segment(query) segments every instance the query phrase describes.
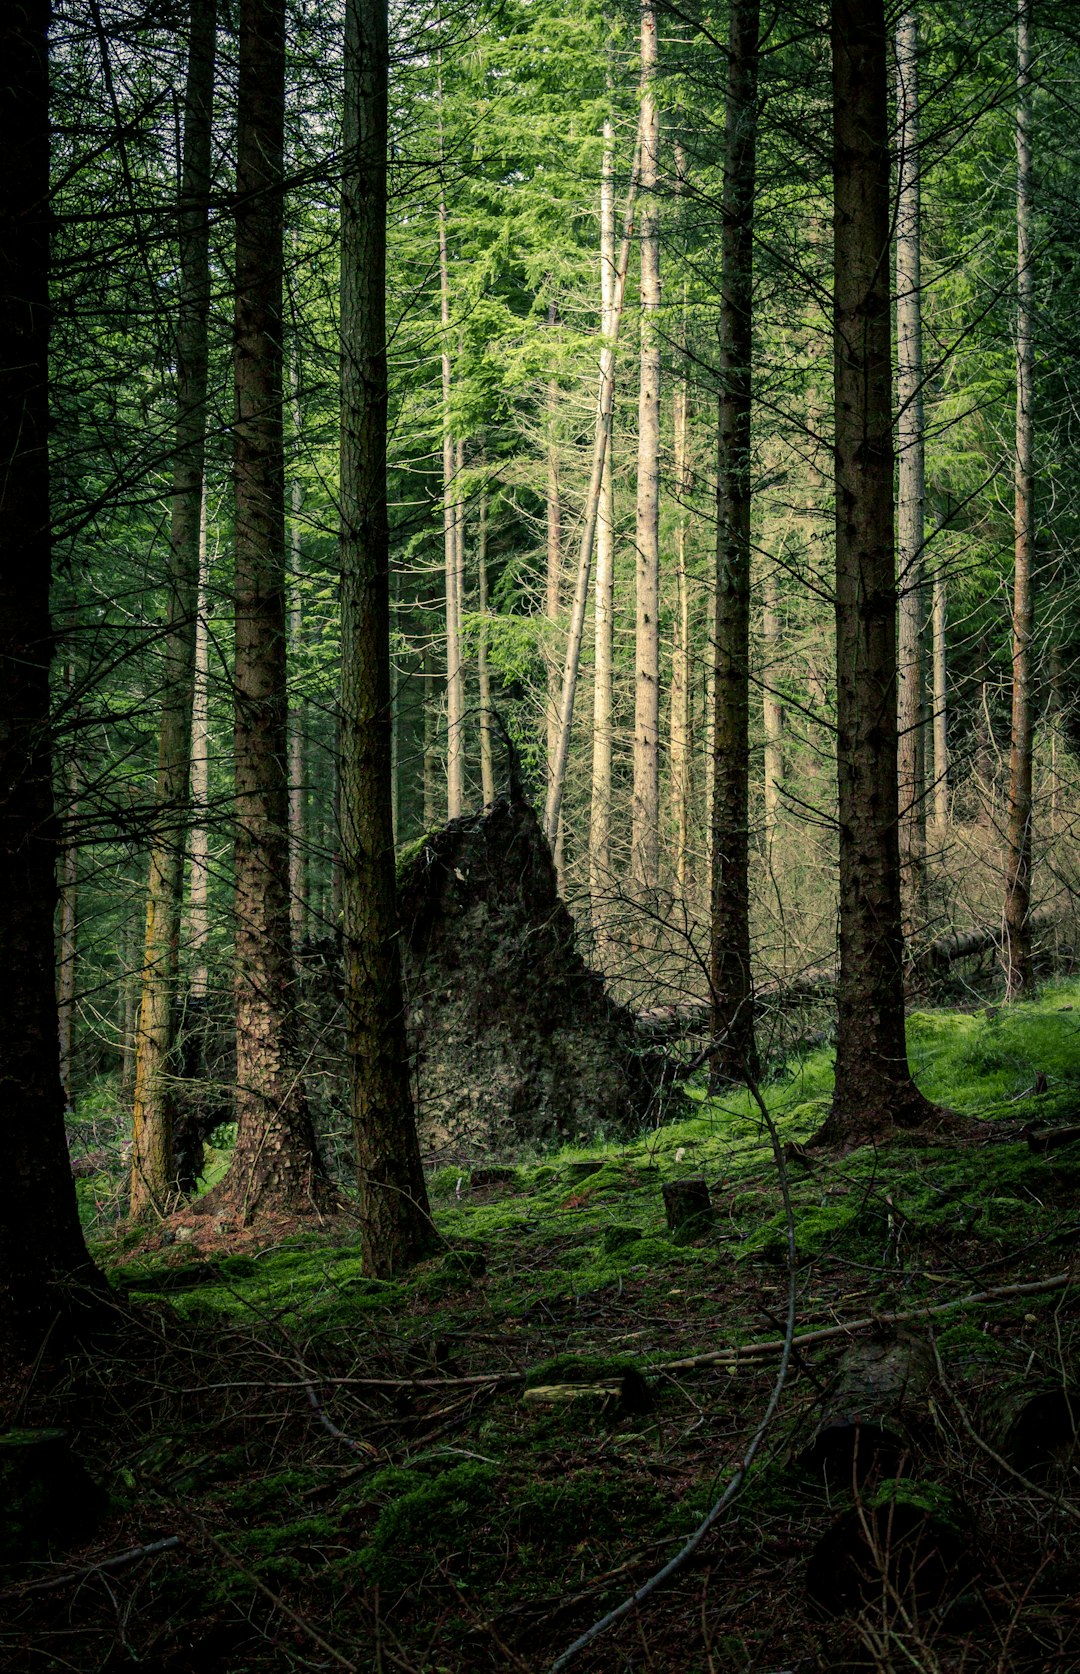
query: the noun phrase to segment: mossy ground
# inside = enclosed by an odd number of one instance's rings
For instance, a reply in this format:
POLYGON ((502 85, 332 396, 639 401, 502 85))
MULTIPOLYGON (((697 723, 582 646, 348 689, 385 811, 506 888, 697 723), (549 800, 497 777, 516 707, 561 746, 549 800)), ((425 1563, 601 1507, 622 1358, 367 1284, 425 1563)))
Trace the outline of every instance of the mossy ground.
MULTIPOLYGON (((415 1670, 544 1669, 575 1635, 669 1558, 718 1494, 759 1420, 775 1376, 775 1358, 665 1371, 666 1362, 779 1335, 787 1302, 786 1225, 770 1140, 748 1095, 711 1098, 697 1088, 681 1120, 624 1143, 509 1159, 511 1177, 474 1188, 468 1171, 445 1167, 428 1182, 444 1251, 391 1282, 368 1279, 348 1223, 235 1255, 101 1235, 96 1246, 131 1317, 114 1345, 55 1385, 20 1392, 19 1422, 69 1422, 113 1509, 92 1550, 62 1555, 72 1565, 174 1532, 182 1548, 110 1576, 7 1606, 0 1665, 95 1669, 134 1660, 157 1671, 247 1672, 339 1666, 415 1670), (661 1184, 690 1172, 708 1180, 717 1216, 711 1232, 686 1245, 665 1228, 661 1184), (589 1391, 546 1408, 522 1400, 527 1384, 601 1384, 632 1369, 647 1380, 650 1410, 632 1410, 589 1391)), ((1066 1268, 1080 1235, 1080 1145, 1034 1155, 1022 1134, 1025 1123, 1067 1120, 1080 1105, 1080 982, 1016 1008, 914 1015, 910 1032, 913 1067, 930 1096, 986 1123, 972 1142, 952 1148, 884 1147, 790 1165, 800 1332, 872 1312, 916 1308, 1066 1268)), ((920 1469, 965 1504, 985 1567, 979 1597, 907 1628, 898 1609, 884 1625, 886 1667, 1027 1668, 1080 1665, 1076 1615, 1061 1602, 1080 1594, 1080 1557, 1067 1500, 1072 1468, 1032 1496, 969 1440, 980 1388, 1005 1376, 1065 1380, 1079 1351, 1080 1293, 1067 1290, 984 1305, 942 1320, 939 1346, 947 1377, 920 1469)), ((844 1343, 833 1341, 797 1355, 779 1414, 746 1487, 691 1569, 648 1609, 581 1657, 581 1669, 698 1671, 866 1666, 867 1623, 817 1624, 806 1610, 807 1554, 849 1500, 811 1488, 789 1462, 810 1429, 844 1343)), ((782 1142, 805 1142, 826 1112, 832 1064, 825 1050, 789 1066, 765 1091, 782 1142)))

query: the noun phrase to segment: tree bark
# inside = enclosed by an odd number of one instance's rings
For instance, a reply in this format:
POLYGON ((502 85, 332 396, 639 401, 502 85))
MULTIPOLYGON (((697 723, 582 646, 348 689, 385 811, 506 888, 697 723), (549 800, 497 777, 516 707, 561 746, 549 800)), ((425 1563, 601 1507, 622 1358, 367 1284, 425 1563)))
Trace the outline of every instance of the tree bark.
POLYGON ((172 1131, 175 1116, 170 1073, 175 1040, 180 927, 183 903, 184 849, 190 804, 191 738, 200 536, 204 476, 210 290, 209 225, 216 34, 216 0, 196 0, 192 6, 185 107, 180 214, 180 286, 176 340, 176 425, 159 750, 155 795, 155 830, 150 852, 141 1002, 138 1021, 133 1116, 130 1215, 134 1219, 164 1212, 174 1191, 172 1131))
POLYGON ((641 0, 641 137, 640 298, 641 302, 636 525, 635 717, 631 851, 631 875, 635 894, 644 907, 654 906, 659 882, 659 505, 661 360, 659 313, 661 299, 658 186, 659 162, 659 122, 654 89, 658 53, 657 10, 654 0, 641 0))
POLYGON ((5 1113, 5 1185, 0 1197, 0 1366, 32 1361, 47 1339, 56 1346, 58 1315, 62 1331, 77 1319, 79 1299, 101 1282, 85 1248, 65 1140, 55 979, 56 829, 52 788, 49 670, 53 647, 49 607, 51 548, 48 442, 49 262, 50 258, 48 0, 18 0, 0 13, 0 124, 8 142, 0 181, 0 857, 5 885, 0 893, 0 968, 11 977, 0 1015, 0 1095, 5 1113))
MULTIPOLYGON (((59 1025, 60 1071, 67 1109, 74 1108, 73 1066, 75 1038, 76 979, 78 952, 78 909, 79 859, 76 832, 78 816, 78 771, 73 751, 65 768, 65 804, 61 826, 62 836, 59 869, 59 906, 57 978, 56 982, 59 1025)), ((66 695, 70 698, 74 682, 74 671, 69 663, 65 673, 66 695)))
POLYGON ((906 10, 898 21, 896 36, 896 75, 898 143, 896 241, 897 402, 898 470, 897 565, 899 592, 899 620, 897 676, 899 831, 902 906, 905 936, 912 936, 925 920, 926 857, 925 852, 925 798, 922 772, 924 595, 923 580, 925 473, 920 239, 921 215, 919 133, 918 25, 915 10, 906 10))
POLYGON ((1004 952, 1007 1000, 1028 996, 1034 988, 1030 928, 1033 727, 1032 652, 1034 621, 1035 498, 1034 455, 1034 283, 1031 184, 1031 2, 1021 0, 1017 30, 1017 233, 1016 426, 1011 746, 1004 917, 1006 933, 1004 952))
POLYGON ((342 630, 341 765, 346 1019, 352 1114, 360 1189, 360 1220, 365 1269, 383 1277, 415 1257, 430 1243, 432 1230, 413 1111, 404 1021, 391 808, 391 697, 389 543, 386 481, 387 391, 385 300, 388 44, 385 0, 348 0, 346 9, 341 282, 341 608, 342 630))
MULTIPOLYGON (((603 457, 597 516, 594 621, 594 666, 590 827, 590 898, 594 941, 601 963, 607 939, 608 923, 607 899, 611 890, 611 817, 614 625, 614 499, 610 438, 603 457)), ((615 331, 613 308, 616 276, 616 250, 613 125, 609 118, 605 121, 600 201, 600 228, 601 332, 606 341, 615 331)))
POLYGON ((940 558, 935 567, 932 586, 932 673, 931 678, 933 713, 932 724, 933 796, 934 832, 935 841, 939 848, 944 842, 949 815, 949 776, 947 686, 947 597, 945 572, 940 558))
MULTIPOLYGON (((557 421, 559 389, 557 378, 551 377, 547 386, 546 419, 546 543, 545 614, 550 625, 546 663, 546 746, 548 782, 550 786, 558 744, 558 703, 561 684, 559 661, 555 653, 555 634, 561 606, 562 558, 562 518, 559 463, 555 426, 557 421)), ((553 847, 556 869, 561 881, 563 869, 564 822, 561 818, 553 847)), ((557 302, 549 303, 546 324, 553 333, 558 323, 557 302)))
POLYGON ((935 1115, 911 1080, 906 1051, 899 871, 896 708, 896 622, 889 258, 890 238, 890 177, 886 26, 882 0, 833 0, 831 13, 833 70, 835 497, 840 957, 836 1070, 832 1112, 821 1138, 839 1142, 922 1123, 935 1115))
POLYGON ((283 157, 285 90, 285 0, 241 0, 239 19, 235 360, 236 417, 234 465, 236 489, 234 735, 237 832, 235 845, 237 1140, 228 1174, 212 1196, 237 1210, 245 1224, 276 1212, 302 1215, 329 1203, 333 1195, 319 1159, 301 1077, 294 1031, 295 1003, 289 908, 284 473, 282 409, 283 157))
MULTIPOLYGON (((685 284, 678 332, 678 344, 683 367, 676 386, 673 405, 674 470, 677 520, 675 535, 676 606, 672 656, 669 729, 669 762, 672 820, 675 842, 675 880, 677 899, 686 907, 690 882, 689 849, 693 786, 690 592, 687 571, 687 539, 693 475, 689 455, 690 390, 686 367, 687 333, 687 295, 685 284)), ((676 196, 681 199, 686 185, 686 160, 681 144, 676 143, 676 196)))
POLYGON ((713 1084, 757 1073, 749 916, 749 662, 750 656, 752 337, 753 311, 753 214, 756 171, 757 80, 759 45, 759 0, 734 0, 731 10, 724 177, 720 351, 714 649, 714 693, 710 985, 713 1038, 719 1043, 709 1063, 713 1084))

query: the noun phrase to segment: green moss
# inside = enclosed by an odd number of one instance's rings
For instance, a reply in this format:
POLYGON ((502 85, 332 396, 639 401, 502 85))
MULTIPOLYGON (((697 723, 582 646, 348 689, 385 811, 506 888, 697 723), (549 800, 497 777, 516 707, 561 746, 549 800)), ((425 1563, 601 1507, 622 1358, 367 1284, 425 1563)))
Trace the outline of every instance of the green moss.
POLYGON ((481 1576, 493 1559, 495 1549, 488 1530, 489 1518, 499 1504, 499 1472, 494 1466, 470 1462, 457 1466, 391 1500, 381 1511, 369 1541, 359 1554, 359 1562, 370 1579, 381 1586, 400 1590, 417 1582, 427 1573, 442 1567, 460 1583, 481 1576))

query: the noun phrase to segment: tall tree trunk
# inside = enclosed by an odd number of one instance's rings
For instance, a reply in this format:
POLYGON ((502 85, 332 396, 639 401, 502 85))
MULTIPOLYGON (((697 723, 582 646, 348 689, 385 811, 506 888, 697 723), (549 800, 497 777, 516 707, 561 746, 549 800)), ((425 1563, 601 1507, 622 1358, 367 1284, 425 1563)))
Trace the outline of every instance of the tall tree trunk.
POLYGON ((184 850, 189 802, 191 735, 200 536, 205 450, 209 303, 209 198, 211 186, 213 97, 216 37, 216 0, 194 0, 191 9, 180 203, 180 287, 176 347, 176 439, 173 472, 167 610, 155 804, 155 828, 150 855, 141 1003, 138 1023, 133 1118, 130 1212, 133 1219, 164 1212, 175 1189, 172 1136, 174 1113, 169 1064, 175 1043, 179 937, 183 902, 184 850))
POLYGON ((833 0, 831 13, 833 66, 835 498, 840 961, 834 1107, 821 1137, 841 1141, 920 1123, 935 1114, 912 1082, 906 1053, 899 870, 896 711, 896 622, 890 308, 890 177, 886 26, 882 0, 833 0))
POLYGON ((779 687, 781 664, 780 642, 781 636, 780 595, 776 571, 771 569, 765 579, 762 629, 764 755, 764 810, 766 857, 770 870, 773 863, 775 839, 781 813, 784 781, 784 754, 785 710, 779 687))
MULTIPOLYGON (((289 897, 293 946, 298 950, 307 936, 307 856, 305 746, 305 702, 294 679, 294 697, 289 707, 288 722, 289 832, 289 897)), ((303 494, 298 458, 294 458, 290 489, 288 658, 291 663, 298 658, 303 638, 303 610, 301 580, 302 559, 301 520, 303 494)), ((291 427, 295 446, 300 440, 302 417, 299 396, 299 372, 295 351, 289 369, 291 427)))
MULTIPOLYGON (((601 963, 606 944, 608 916, 606 900, 611 890, 611 821, 614 621, 614 503, 611 441, 604 452, 597 513, 594 621, 594 665, 590 826, 590 897, 594 941, 601 963)), ((600 228, 601 332, 605 340, 613 337, 616 254, 614 167, 614 129, 610 118, 605 121, 600 201, 600 228)))
POLYGON ((912 936, 925 920, 925 798, 922 772, 923 694, 925 472, 920 238, 921 228, 919 128, 918 27, 915 11, 908 9, 900 16, 896 36, 897 147, 896 283, 898 443, 899 449, 897 540, 899 619, 897 680, 899 827, 902 907, 905 935, 912 936))
POLYGON ((477 561, 478 583, 478 609, 482 620, 478 641, 478 679, 480 710, 480 759, 483 802, 485 809, 490 808, 495 800, 494 749, 494 729, 492 709, 492 692, 488 652, 488 636, 487 621, 489 614, 487 559, 488 521, 488 497, 486 488, 481 492, 478 520, 477 561))
POLYGON ((197 999, 204 999, 208 993, 209 979, 207 960, 209 939, 209 656, 208 605, 209 581, 207 537, 207 497, 204 477, 201 516, 191 746, 191 786, 192 820, 190 835, 189 942, 192 965, 189 991, 197 999))
POLYGON ((1030 923, 1033 724, 1032 655, 1034 620, 1035 496, 1034 457, 1034 284, 1031 185, 1031 0, 1020 0, 1017 37, 1017 233, 1016 424, 1012 703, 1005 909, 1005 945, 1006 999, 1026 996, 1034 988, 1030 923))
POLYGON ((237 832, 235 845, 237 1140, 229 1171, 214 1197, 238 1211, 245 1224, 276 1211, 297 1214, 315 1210, 333 1199, 316 1148, 300 1072, 295 1037, 295 1002, 289 909, 284 474, 282 407, 283 159, 285 92, 285 0, 241 0, 239 15, 239 83, 237 115, 235 384, 236 412, 234 471, 236 484, 234 736, 237 832))
POLYGON ((631 874, 635 893, 642 904, 654 908, 659 881, 659 503, 661 359, 659 312, 661 299, 658 186, 659 162, 659 125, 654 86, 658 53, 657 10, 654 0, 641 0, 641 163, 640 298, 641 302, 636 527, 635 718, 631 847, 631 874))
POLYGON ((9 979, 0 1017, 0 1075, 5 1115, 5 1186, 0 1196, 0 1369, 32 1361, 48 1338, 52 1347, 78 1312, 78 1286, 96 1286, 98 1279, 82 1238, 65 1137, 55 980, 56 830, 52 788, 49 669, 53 646, 49 607, 51 548, 48 444, 49 258, 51 222, 49 176, 48 0, 20 0, 0 11, 0 125, 8 143, 0 183, 0 863, 4 882, 0 897, 0 966, 9 979))
POLYGON ((934 834, 937 847, 943 846, 949 815, 949 772, 947 694, 947 600, 945 571, 940 558, 934 569, 932 588, 932 655, 931 662, 933 794, 934 834))
MULTIPOLYGON (((690 497, 693 480, 689 452, 690 395, 687 362, 687 292, 685 283, 676 340, 682 363, 673 400, 674 484, 677 504, 675 538, 676 610, 672 656, 669 725, 669 763, 672 818, 675 841, 675 880, 677 899, 686 907, 689 884, 689 840, 693 787, 690 591, 687 572, 687 542, 690 497)), ((681 144, 676 141, 676 197, 681 200, 686 186, 686 158, 681 144)))
POLYGON ((545 807, 544 830, 549 842, 553 845, 558 828, 567 763, 582 642, 604 472, 611 439, 615 352, 621 323, 631 241, 640 152, 640 139, 632 166, 621 245, 615 273, 611 309, 611 332, 602 345, 599 360, 599 389, 592 464, 583 513, 577 577, 570 618, 560 700, 558 744, 545 807))
POLYGON ((387 395, 385 296, 388 38, 385 0, 346 0, 341 289, 341 620, 342 626, 341 759, 346 1017, 352 1112, 360 1190, 360 1225, 365 1269, 385 1277, 428 1246, 432 1231, 411 1098, 400 963, 391 803, 391 695, 389 545, 386 481, 387 395))
MULTIPOLYGON (((545 613, 550 624, 546 664, 546 752, 548 785, 551 781, 558 744, 558 706, 561 683, 559 661, 555 653, 555 634, 561 605, 562 561, 562 513, 560 491, 559 457, 556 442, 559 388, 557 377, 551 377, 547 385, 546 438, 546 542, 545 613)), ((561 818, 554 846, 554 856, 558 877, 562 881, 565 822, 561 818)), ((557 302, 551 301, 547 315, 547 327, 554 333, 558 323, 557 302)))
POLYGON ((442 823, 442 810, 439 792, 438 714, 439 710, 439 678, 433 651, 426 649, 423 659, 423 818, 425 831, 430 831, 442 823))
POLYGON ((759 0, 734 0, 731 9, 724 176, 718 442, 712 836, 712 889, 710 943, 711 1028, 716 1047, 709 1063, 713 1084, 757 1073, 749 916, 749 662, 750 658, 752 345, 753 341, 753 219, 756 161, 759 0))
MULTIPOLYGON (((65 805, 61 822, 62 835, 59 866, 59 905, 57 977, 56 982, 59 1028, 60 1072, 68 1109, 74 1106, 73 1070, 75 1035, 79 865, 77 840, 79 779, 73 750, 65 768, 65 805)), ((68 702, 74 685, 74 670, 68 663, 64 680, 68 702)))
POLYGON ((450 350, 450 303, 446 195, 440 190, 439 209, 439 259, 442 336, 441 368, 443 407, 443 502, 446 646, 447 769, 447 818, 456 819, 464 812, 464 671, 461 654, 461 610, 459 553, 461 508, 457 474, 457 451, 450 424, 452 373, 450 350))

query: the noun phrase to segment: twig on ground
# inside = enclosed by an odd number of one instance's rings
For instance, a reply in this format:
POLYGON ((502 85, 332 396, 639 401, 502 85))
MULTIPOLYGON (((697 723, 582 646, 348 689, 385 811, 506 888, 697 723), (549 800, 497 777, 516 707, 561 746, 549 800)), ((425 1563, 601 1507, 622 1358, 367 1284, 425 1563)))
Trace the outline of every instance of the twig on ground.
POLYGON ((179 1536, 170 1536, 134 1547, 113 1556, 51 1578, 28 1582, 20 1587, 0 1593, 0 1603, 14 1602, 30 1596, 59 1589, 104 1571, 113 1571, 150 1556, 180 1547, 181 1541, 179 1536))

